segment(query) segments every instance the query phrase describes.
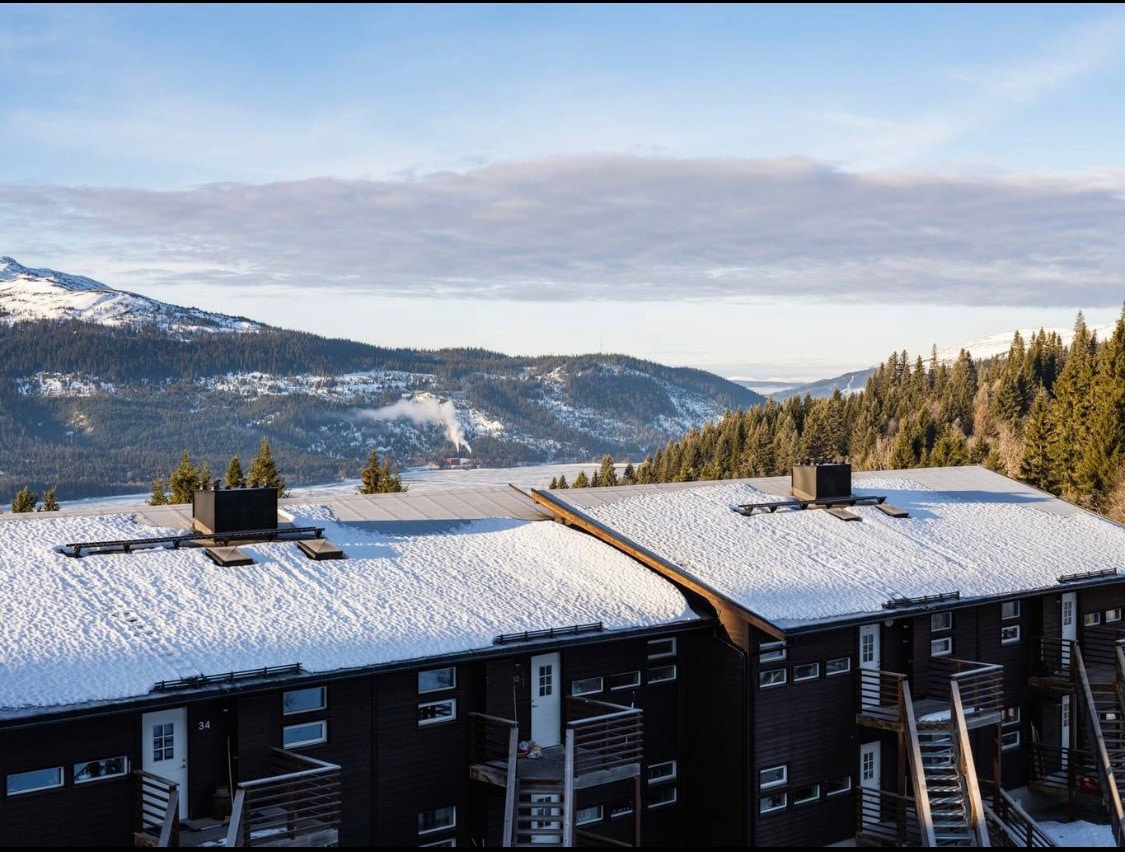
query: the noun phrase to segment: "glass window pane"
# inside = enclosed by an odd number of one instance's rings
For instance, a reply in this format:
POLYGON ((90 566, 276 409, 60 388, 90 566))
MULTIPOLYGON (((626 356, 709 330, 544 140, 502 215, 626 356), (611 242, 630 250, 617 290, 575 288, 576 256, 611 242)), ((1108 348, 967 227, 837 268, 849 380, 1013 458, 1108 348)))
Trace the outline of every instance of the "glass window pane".
POLYGON ((641 675, 639 671, 628 672, 611 675, 609 680, 610 690, 617 690, 640 687, 641 675))
POLYGON ((283 692, 283 714, 287 715, 325 709, 326 705, 326 687, 315 687, 283 692))
POLYGON ((122 776, 128 772, 128 759, 123 756, 114 758, 91 761, 73 765, 75 783, 83 783, 99 779, 122 776))
POLYGON ((648 683, 653 684, 677 680, 677 665, 666 665, 664 666, 653 666, 648 669, 648 683))
POLYGON ((62 786, 63 782, 63 767, 53 767, 52 768, 36 770, 20 773, 14 773, 7 776, 6 790, 9 796, 62 786))
POLYGON ((571 694, 577 696, 597 693, 603 691, 603 678, 599 676, 573 680, 571 688, 571 694))
POLYGON ((421 834, 453 828, 456 824, 456 806, 448 806, 418 813, 418 833, 421 834))
POLYGON ((456 667, 445 668, 418 672, 418 693, 424 693, 456 688, 456 667))
POLYGON ((418 724, 420 726, 452 721, 456 719, 456 699, 449 699, 444 701, 430 702, 419 704, 417 712, 418 724))
POLYGON ((327 738, 327 723, 323 721, 317 721, 288 726, 283 729, 283 744, 285 748, 316 744, 326 742, 327 738))

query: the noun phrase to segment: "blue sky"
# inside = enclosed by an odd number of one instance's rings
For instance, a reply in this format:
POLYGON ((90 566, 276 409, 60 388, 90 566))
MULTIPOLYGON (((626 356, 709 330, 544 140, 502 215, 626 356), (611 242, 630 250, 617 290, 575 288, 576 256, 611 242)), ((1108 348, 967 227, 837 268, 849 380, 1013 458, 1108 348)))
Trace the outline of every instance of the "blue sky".
POLYGON ((0 252, 30 265, 61 267, 169 300, 250 314, 267 321, 397 345, 477 345, 513 352, 615 350, 734 373, 808 375, 867 364, 893 348, 946 346, 1019 325, 1069 325, 1080 306, 1097 322, 1114 318, 1125 295, 1125 250, 1116 244, 1125 220, 1125 8, 1092 6, 629 7, 40 7, 0 6, 0 252))

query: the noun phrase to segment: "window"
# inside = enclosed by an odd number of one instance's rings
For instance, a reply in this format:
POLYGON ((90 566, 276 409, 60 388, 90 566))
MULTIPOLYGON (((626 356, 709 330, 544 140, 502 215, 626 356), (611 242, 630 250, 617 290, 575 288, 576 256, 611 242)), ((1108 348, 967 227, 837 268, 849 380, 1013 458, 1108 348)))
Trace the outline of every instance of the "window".
POLYGON ((1084 613, 1083 620, 1084 626, 1088 627, 1100 625, 1102 621, 1102 616, 1100 612, 1084 613))
POLYGON ((1003 709, 1001 713, 1001 724, 1006 725, 1012 723, 1018 723, 1021 718, 1021 710, 1019 706, 1003 709))
POLYGON ((1021 601, 1010 601, 1001 603, 1001 619, 1011 619, 1020 617, 1021 613, 1021 601))
POLYGON ((876 763, 875 752, 872 750, 861 750, 861 781, 869 781, 874 779, 876 774, 876 763))
POLYGON ((456 717, 456 699, 447 699, 446 700, 422 703, 418 704, 417 713, 418 725, 423 726, 453 721, 456 717))
POLYGON ((128 773, 129 769, 129 762, 127 756, 97 760, 73 765, 75 783, 80 784, 98 780, 120 777, 128 773))
POLYGON ((936 632, 952 629, 952 612, 932 613, 930 624, 931 628, 931 632, 936 632))
POLYGON ((633 815, 634 811, 633 805, 631 801, 627 802, 624 802, 611 806, 610 811, 610 815, 611 819, 617 819, 633 815))
POLYGON ((677 779, 677 762, 673 760, 664 762, 650 764, 648 768, 647 779, 647 784, 654 784, 666 781, 677 779))
POLYGON ((655 789, 650 792, 648 799, 648 807, 652 809, 673 804, 677 801, 677 787, 674 785, 667 785, 655 789))
POLYGON ((1021 637, 1021 629, 1019 625, 1001 626, 1001 643, 1005 645, 1019 642, 1021 637))
POLYGON ((538 681, 538 693, 539 697, 549 696, 553 694, 553 671, 554 667, 551 665, 542 665, 538 667, 537 677, 538 681))
POLYGON ((417 677, 418 693, 422 694, 456 688, 456 667, 451 667, 431 670, 419 671, 417 677))
POLYGON ((764 688, 786 684, 787 680, 787 670, 785 668, 761 671, 759 675, 759 687, 764 688))
POLYGON ((609 679, 610 690, 619 690, 639 687, 641 683, 641 675, 639 671, 628 672, 611 675, 609 679))
POLYGON ((851 669, 851 657, 844 657, 828 660, 825 665, 826 671, 826 676, 831 676, 849 672, 851 669))
POLYGON ((1019 706, 1003 709, 1001 716, 1001 750, 1006 750, 1018 747, 1021 741, 1020 734, 1020 727, 1021 715, 1019 706))
POLYGON ((174 758, 174 723, 153 725, 153 761, 170 760, 174 758))
POLYGON ((1067 595, 1063 595, 1061 606, 1061 618, 1063 626, 1070 626, 1074 620, 1074 600, 1067 595))
POLYGON ((785 809, 787 806, 787 793, 780 792, 761 797, 760 802, 759 812, 763 814, 785 809))
POLYGON ((787 784, 787 765, 779 765, 761 769, 759 773, 759 785, 760 789, 765 789, 777 786, 787 784))
POLYGON ((580 826, 594 823, 602 821, 604 816, 603 805, 596 805, 588 807, 576 809, 576 824, 580 826))
POLYGON ((865 631, 861 629, 860 638, 860 658, 861 664, 875 661, 876 656, 875 633, 870 631, 865 631))
POLYGON ((654 684, 675 681, 677 677, 677 665, 662 665, 648 668, 648 684, 654 684))
POLYGON ((7 795, 11 796, 43 790, 61 787, 64 783, 62 766, 11 774, 7 776, 6 787, 7 795))
POLYGON ((819 678, 820 672, 820 663, 812 663, 799 665, 795 665, 793 669, 793 678, 794 682, 815 679, 819 678))
POLYGON ((447 838, 431 843, 419 844, 421 848, 436 847, 456 847, 457 843, 455 838, 447 838))
POLYGON ((602 692, 604 688, 604 679, 600 676, 596 676, 572 681, 571 689, 572 695, 578 696, 602 692))
POLYGON ((759 661, 763 663, 770 662, 781 661, 787 659, 787 651, 785 642, 773 642, 771 643, 765 643, 760 646, 759 657, 759 661))
POLYGON ((845 776, 845 777, 825 782, 825 796, 829 797, 845 793, 851 790, 852 786, 852 776, 845 776))
POLYGON ((457 806, 448 806, 430 810, 418 812, 418 834, 426 834, 455 828, 457 823, 457 806))
POLYGON ((326 709, 326 687, 316 687, 299 690, 287 691, 283 693, 283 715, 289 715, 326 709))
POLYGON ((946 637, 937 639, 931 641, 931 656, 944 656, 952 654, 953 642, 952 637, 946 637))
POLYGON ((283 748, 290 748, 318 744, 327 742, 327 721, 316 721, 287 726, 283 728, 283 748))
POLYGON ((675 656, 677 652, 677 642, 676 638, 667 638, 647 641, 647 656, 649 660, 671 657, 675 656))
POLYGON ((1117 622, 1122 620, 1122 608, 1115 608, 1106 611, 1104 620, 1107 623, 1117 622))
POLYGON ((820 797, 820 784, 815 784, 794 788, 793 793, 793 801, 795 805, 804 804, 819 801, 820 797))

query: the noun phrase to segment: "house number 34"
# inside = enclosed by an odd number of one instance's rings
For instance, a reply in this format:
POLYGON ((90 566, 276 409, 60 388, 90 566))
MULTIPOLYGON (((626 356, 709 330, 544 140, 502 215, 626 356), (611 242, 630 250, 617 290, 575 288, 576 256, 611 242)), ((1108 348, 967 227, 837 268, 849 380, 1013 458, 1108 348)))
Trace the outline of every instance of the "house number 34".
POLYGON ((202 731, 211 729, 211 720, 207 720, 203 721, 198 721, 198 730, 202 731))

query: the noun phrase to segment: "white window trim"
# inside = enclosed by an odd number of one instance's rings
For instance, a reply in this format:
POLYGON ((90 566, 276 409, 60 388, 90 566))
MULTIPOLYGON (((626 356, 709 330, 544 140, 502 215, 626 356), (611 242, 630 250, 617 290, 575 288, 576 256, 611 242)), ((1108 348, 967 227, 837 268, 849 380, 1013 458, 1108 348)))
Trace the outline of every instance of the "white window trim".
POLYGON ((788 684, 788 671, 785 667, 778 669, 768 669, 759 671, 759 689, 765 689, 777 687, 788 684), (763 683, 763 676, 780 673, 781 679, 777 681, 769 683, 763 683))
POLYGON ((451 705, 452 714, 447 717, 439 717, 423 720, 418 718, 417 723, 418 727, 423 727, 454 722, 457 718, 457 699, 453 698, 449 698, 434 701, 418 703, 416 713, 424 707, 434 706, 447 704, 451 705))
POLYGON ((793 802, 794 806, 813 803, 821 800, 821 786, 818 782, 817 784, 805 785, 815 792, 814 796, 798 799, 796 793, 796 788, 793 792, 793 802))
POLYGON ((61 766, 56 767, 45 767, 18 772, 8 773, 5 777, 5 794, 10 797, 15 796, 19 796, 36 792, 60 788, 65 786, 65 769, 61 766), (38 772, 50 771, 51 770, 57 770, 59 779, 57 783, 11 792, 8 789, 8 781, 11 777, 38 772))
POLYGON ((827 661, 825 666, 826 672, 826 677, 837 676, 850 672, 852 669, 852 660, 850 656, 846 657, 836 658, 827 661), (846 667, 836 671, 829 671, 828 668, 829 664, 839 662, 841 661, 846 661, 846 667))
POLYGON ((788 808, 788 795, 785 791, 780 793, 773 793, 759 797, 759 814, 765 814, 785 810, 788 808), (780 795, 782 803, 775 807, 771 807, 767 808, 763 806, 763 799, 770 798, 780 795))
POLYGON ((671 770, 670 774, 657 776, 656 778, 646 777, 648 785, 658 784, 678 779, 678 767, 676 759, 668 761, 662 761, 650 764, 647 768, 650 772, 657 767, 669 766, 671 770))
POLYGON ((1022 602, 1017 600, 1018 601, 1009 601, 1001 604, 1001 616, 1002 620, 1008 620, 1021 618, 1022 612, 1022 602), (1015 605, 1015 613, 1010 615, 1003 615, 1003 608, 1007 605, 1015 605))
POLYGON ((953 652, 953 641, 951 636, 947 636, 931 640, 931 657, 950 656, 953 652), (935 650, 935 647, 943 643, 946 647, 945 650, 935 650))
POLYGON ((630 803, 627 811, 623 811, 619 813, 613 813, 611 808, 610 819, 619 819, 634 815, 635 811, 634 806, 630 803))
POLYGON ((654 660, 675 657, 677 654, 677 649, 678 645, 676 637, 665 637, 667 638, 649 640, 647 647, 647 660, 654 660), (655 653, 651 650, 653 645, 666 642, 670 644, 670 650, 655 653))
POLYGON ((1102 612, 1092 612, 1083 614, 1083 626, 1088 627, 1097 626, 1102 623, 1102 612))
POLYGON ((1005 751, 1017 748, 1021 745, 1021 733, 1019 729, 1014 730, 1001 733, 1001 750, 1005 751), (1005 738, 1011 738, 1014 737, 1014 741, 1005 743, 1005 738))
POLYGON ((605 816, 603 805, 599 804, 584 808, 577 809, 575 818, 577 826, 592 824, 603 821, 605 816), (591 818, 592 817, 583 818, 579 815, 582 810, 596 810, 598 816, 591 818))
POLYGON ((1122 620, 1122 608, 1119 607, 1104 611, 1104 623, 1114 623, 1122 620), (1111 619, 1111 613, 1113 616, 1111 619))
POLYGON ((592 676, 585 678, 579 678, 571 681, 571 696, 579 696, 597 694, 605 691, 605 680, 603 676, 592 676), (577 684, 588 681, 595 681, 598 688, 589 688, 580 690, 577 684))
POLYGON ((326 743, 328 740, 328 725, 327 720, 310 720, 283 727, 283 749, 296 748, 326 743), (321 738, 288 743, 285 742, 285 731, 300 727, 310 726, 313 725, 320 725, 323 732, 321 738))
POLYGON ((783 661, 787 659, 787 644, 783 641, 777 641, 779 642, 765 643, 759 646, 759 662, 763 663, 770 662, 783 661))
POLYGON ((759 790, 767 790, 788 784, 788 764, 783 764, 766 767, 762 767, 759 771, 759 790), (779 770, 779 768, 782 772, 782 779, 766 783, 761 783, 761 777, 763 773, 779 770))
POLYGON ((820 662, 813 662, 815 663, 799 664, 793 666, 793 682, 799 682, 819 679, 820 675, 820 662), (799 677, 797 673, 798 669, 810 667, 813 667, 813 673, 799 677))
POLYGON ((825 789, 825 798, 840 795, 851 791, 852 787, 852 776, 849 775, 842 779, 836 779, 846 782, 846 786, 844 786, 839 789, 831 791, 825 789))
POLYGON ((292 690, 284 690, 282 700, 283 716, 291 716, 314 712, 320 712, 327 709, 327 689, 324 685, 319 687, 308 687, 292 690), (312 707, 296 710, 289 710, 285 708, 284 695, 295 692, 310 692, 315 690, 319 690, 321 694, 321 704, 317 707, 312 707))
POLYGON ((456 847, 457 843, 456 838, 447 838, 431 843, 419 844, 419 848, 436 847, 456 847))
POLYGON ((641 687, 642 676, 639 670, 628 672, 623 672, 610 675, 610 691, 614 691, 637 688, 641 687), (633 677, 632 682, 624 685, 612 685, 613 678, 625 676, 628 675, 633 677))
POLYGON ((678 789, 674 784, 666 787, 657 788, 659 792, 664 793, 670 790, 672 797, 663 801, 653 803, 649 803, 647 807, 651 810, 678 803, 678 789))
POLYGON ((942 632, 953 629, 953 616, 952 612, 947 611, 945 612, 931 614, 930 619, 930 633, 942 632), (934 618, 939 617, 944 618, 947 623, 943 626, 937 627, 934 626, 934 618))
POLYGON ((111 779, 124 777, 128 775, 130 771, 130 761, 127 755, 123 755, 107 758, 97 759, 76 764, 72 768, 74 782, 76 786, 89 784, 111 779), (79 767, 90 763, 101 762, 108 760, 119 760, 123 760, 124 769, 120 772, 112 774, 83 779, 79 779, 79 767))
POLYGON ((452 670, 453 674, 453 683, 448 686, 444 686, 423 690, 419 688, 417 693, 420 695, 430 694, 438 692, 443 692, 449 690, 457 689, 457 666, 449 666, 436 669, 421 670, 416 677, 420 678, 422 674, 439 671, 452 670))
POLYGON ((1008 645, 1015 644, 1020 642, 1022 633, 1020 624, 1013 624, 1011 625, 1002 625, 1001 630, 1001 645, 1008 645), (1005 637, 1005 631, 1009 632, 1014 631, 1014 636, 1005 637))
POLYGON ((456 829, 458 820, 457 805, 451 805, 432 809, 419 813, 419 817, 423 813, 451 809, 453 814, 453 819, 451 823, 438 827, 427 829, 418 829, 418 835, 428 835, 456 829))
POLYGON ((649 667, 648 684, 654 684, 670 682, 677 680, 678 676, 678 664, 667 664, 654 667, 649 667), (653 668, 671 668, 671 675, 664 677, 653 677, 652 672, 653 668))

